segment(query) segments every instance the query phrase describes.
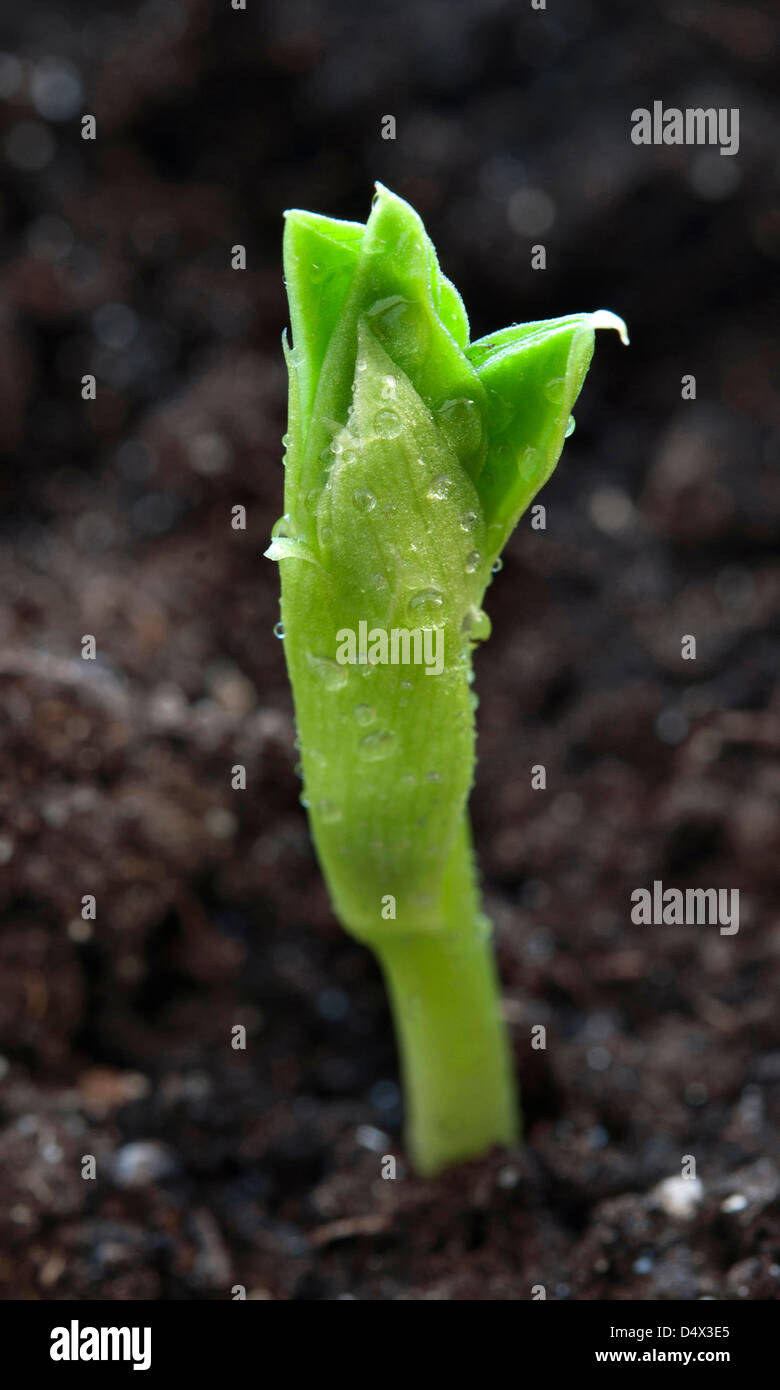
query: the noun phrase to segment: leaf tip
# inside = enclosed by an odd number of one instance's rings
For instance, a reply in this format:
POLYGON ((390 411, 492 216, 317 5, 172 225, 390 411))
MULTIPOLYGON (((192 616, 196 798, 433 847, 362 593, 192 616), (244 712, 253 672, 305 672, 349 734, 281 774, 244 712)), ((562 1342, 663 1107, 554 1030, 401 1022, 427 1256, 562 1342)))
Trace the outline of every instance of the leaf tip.
POLYGON ((629 345, 630 341, 626 323, 622 318, 611 311, 600 309, 590 314, 590 325, 594 330, 602 328, 617 330, 623 345, 629 345))

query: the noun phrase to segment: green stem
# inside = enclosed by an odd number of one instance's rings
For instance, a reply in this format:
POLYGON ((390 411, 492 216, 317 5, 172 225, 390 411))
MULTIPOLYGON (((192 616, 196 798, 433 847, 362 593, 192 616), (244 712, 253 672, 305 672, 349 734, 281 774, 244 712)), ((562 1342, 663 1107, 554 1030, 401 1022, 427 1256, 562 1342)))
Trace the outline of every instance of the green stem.
POLYGON ((450 861, 443 898, 441 933, 387 935, 374 945, 385 976, 399 1040, 407 1103, 407 1146, 416 1170, 428 1176, 455 1162, 478 1156, 494 1145, 511 1144, 519 1138, 519 1118, 506 1029, 501 1015, 499 988, 488 922, 478 911, 468 827, 466 821, 450 861))

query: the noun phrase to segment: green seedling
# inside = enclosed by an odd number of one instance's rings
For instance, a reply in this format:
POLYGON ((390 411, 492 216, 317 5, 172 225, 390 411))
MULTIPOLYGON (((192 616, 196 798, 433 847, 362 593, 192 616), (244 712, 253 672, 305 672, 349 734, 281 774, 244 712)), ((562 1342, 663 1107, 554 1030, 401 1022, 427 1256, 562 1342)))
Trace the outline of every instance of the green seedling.
POLYGON ((506 540, 559 459, 599 327, 626 327, 607 310, 512 326, 472 343, 462 299, 444 275, 419 217, 407 203, 379 185, 366 226, 296 210, 285 215, 284 262, 294 345, 284 344, 290 380, 284 515, 274 527, 267 555, 281 565, 281 624, 295 705, 306 807, 333 905, 345 929, 374 950, 384 972, 398 1034, 406 1094, 408 1149, 417 1170, 425 1175, 518 1138, 518 1110, 488 922, 480 908, 466 804, 476 768, 472 652, 491 632, 482 600, 506 540))

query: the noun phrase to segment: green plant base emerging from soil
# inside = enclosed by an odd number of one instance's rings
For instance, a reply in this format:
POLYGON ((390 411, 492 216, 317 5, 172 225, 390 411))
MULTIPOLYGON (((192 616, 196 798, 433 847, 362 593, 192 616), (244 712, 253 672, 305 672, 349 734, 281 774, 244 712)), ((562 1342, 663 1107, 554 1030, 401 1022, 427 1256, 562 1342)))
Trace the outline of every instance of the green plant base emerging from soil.
POLYGON ((407 1100, 407 1141, 416 1170, 427 1174, 517 1138, 519 1118, 487 919, 480 913, 466 807, 475 769, 472 651, 491 631, 481 604, 496 561, 516 522, 555 467, 593 350, 595 327, 624 325, 606 311, 511 327, 470 344, 464 304, 439 269, 433 247, 412 207, 380 186, 366 226, 295 211, 287 214, 283 251, 294 346, 286 349, 290 383, 284 515, 275 526, 268 555, 281 565, 283 642, 295 703, 306 802, 318 854, 336 912, 345 928, 376 951, 387 982, 399 1038, 407 1100), (429 645, 415 663, 411 638, 389 660, 381 634, 420 632, 429 645))

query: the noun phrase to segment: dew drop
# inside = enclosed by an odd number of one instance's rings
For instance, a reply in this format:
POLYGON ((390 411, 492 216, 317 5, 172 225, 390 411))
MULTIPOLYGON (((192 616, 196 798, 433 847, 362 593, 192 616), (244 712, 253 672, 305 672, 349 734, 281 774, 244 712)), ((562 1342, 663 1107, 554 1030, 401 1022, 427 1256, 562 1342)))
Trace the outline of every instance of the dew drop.
POLYGON ((544 388, 544 393, 549 401, 556 404, 561 402, 565 393, 566 381, 565 377, 551 378, 546 384, 544 388))
POLYGON ((467 511, 462 516, 460 522, 460 526, 462 530, 468 533, 474 530, 479 520, 478 515, 475 511, 467 511))
POLYGON ((443 780, 441 774, 436 770, 431 770, 426 773, 425 781, 429 783, 439 783, 443 780))
POLYGON ((491 389, 488 393, 488 397, 491 426, 494 433, 499 433, 507 427, 515 416, 517 408, 515 404, 491 389))
POLYGON ((388 375, 382 379, 382 385, 380 389, 380 395, 383 400, 395 400, 397 393, 397 383, 395 377, 388 375))
POLYGON ((294 532, 290 516, 286 514, 276 521, 273 526, 271 532, 271 539, 295 539, 294 532))
POLYGON ((419 590, 411 596, 408 602, 409 612, 418 620, 432 620, 437 617, 441 618, 439 611, 443 605, 443 594, 437 589, 430 588, 423 590, 419 590))
POLYGON ((491 573, 495 574, 500 572, 503 568, 504 563, 502 558, 498 557, 494 563, 492 567, 491 573))
POLYGON ((367 704, 358 704, 354 710, 354 717, 359 725, 366 727, 374 722, 376 718, 376 712, 374 708, 367 704))
POLYGON ((283 641, 285 634, 284 627, 281 620, 274 625, 273 630, 274 636, 283 641))
POLYGON ((400 435, 402 427, 400 418, 393 410, 381 410, 374 419, 374 428, 379 438, 394 439, 400 435))
POLYGON ((313 513, 317 510, 322 495, 322 491, 318 489, 312 489, 307 494, 305 500, 305 504, 308 510, 313 513))
POLYGON ((388 581, 386 576, 380 573, 378 573, 373 576, 372 582, 375 588, 380 591, 386 589, 388 586, 388 581))
POLYGON ((307 810, 310 806, 310 802, 307 796, 303 792, 299 797, 299 801, 302 806, 307 810))
POLYGON ((493 925, 490 918, 486 914, 480 913, 477 916, 475 925, 477 938, 482 941, 491 941, 493 934, 493 925))
POLYGON ((471 574, 475 572, 479 566, 481 559, 480 551, 472 551, 467 556, 465 562, 465 567, 466 573, 471 574))
POLYGON ((482 437, 482 419, 480 411, 474 400, 463 397, 447 401, 437 410, 437 415, 457 452, 468 454, 479 448, 482 437))
MULTIPOLYGON (((430 335, 428 317, 422 305, 399 296, 392 296, 373 305, 369 312, 373 329, 388 348, 393 359, 401 364, 405 359, 418 359, 427 349, 430 335)), ((403 253, 399 244, 396 253, 400 262, 403 253)), ((395 399, 394 394, 383 397, 387 399, 395 399)), ((395 379, 389 379, 395 388, 395 379)))
POLYGON ((396 737, 393 731, 386 729, 381 729, 367 735, 358 743, 358 755, 366 761, 381 761, 388 757, 393 750, 396 741, 396 737))
POLYGON ((573 415, 570 414, 565 432, 565 438, 569 438, 574 432, 576 425, 573 415))
POLYGON ((447 498, 450 492, 452 484, 451 479, 445 475, 441 475, 434 479, 427 492, 427 498, 430 500, 443 500, 447 498))
POLYGON ((317 655, 311 652, 307 654, 307 659, 315 674, 325 689, 329 691, 337 691, 347 684, 348 674, 346 666, 341 664, 330 658, 317 655))
POLYGON ((529 444, 522 452, 519 459, 518 466, 520 474, 523 478, 530 478, 533 474, 537 465, 538 455, 538 450, 533 446, 529 444))
POLYGON ((316 809, 319 816, 322 821, 327 824, 334 824, 339 822, 342 818, 342 813, 340 807, 330 800, 324 799, 317 803, 316 809))
POLYGON ((356 506, 361 512, 366 513, 373 511, 376 506, 376 498, 372 492, 364 488, 357 488, 353 494, 353 500, 356 506))
POLYGON ((493 627, 485 611, 472 604, 467 611, 462 624, 462 632, 472 642, 481 642, 487 640, 493 627))

